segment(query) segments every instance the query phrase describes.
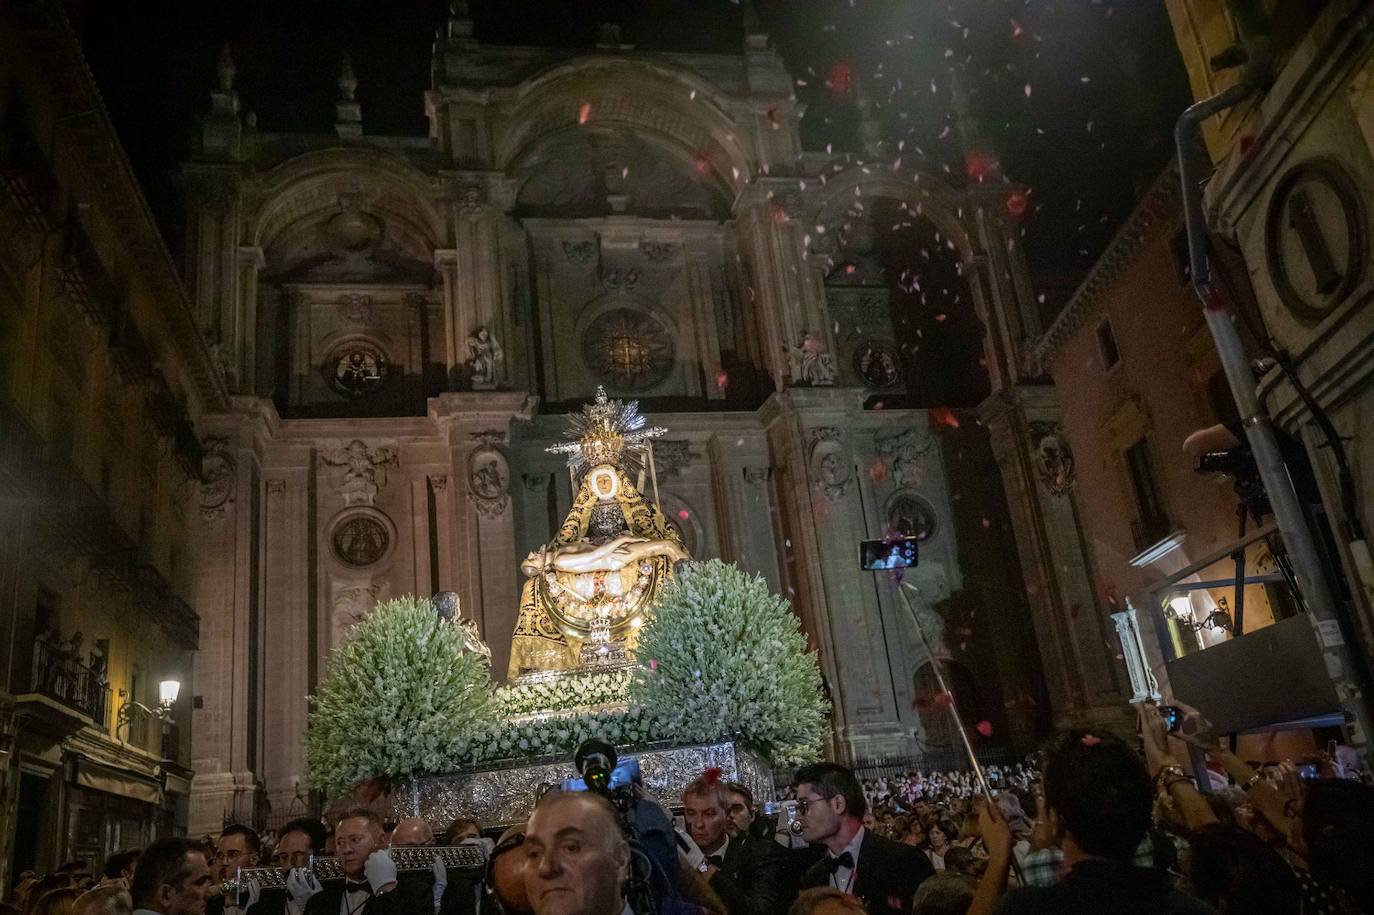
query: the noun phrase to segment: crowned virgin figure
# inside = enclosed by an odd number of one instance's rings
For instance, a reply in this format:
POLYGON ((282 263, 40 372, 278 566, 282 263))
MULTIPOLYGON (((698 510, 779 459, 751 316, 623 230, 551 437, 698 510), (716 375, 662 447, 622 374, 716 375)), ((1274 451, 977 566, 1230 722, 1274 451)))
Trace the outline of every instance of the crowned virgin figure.
POLYGON ((550 452, 567 454, 576 490, 572 506, 554 540, 531 553, 520 566, 527 579, 523 587, 519 615, 512 642, 509 676, 514 677, 534 672, 563 670, 624 660, 635 649, 637 633, 679 561, 689 558, 676 530, 669 525, 656 504, 647 500, 631 479, 629 470, 653 470, 650 441, 666 430, 646 427, 635 402, 608 401, 604 389, 598 389, 596 400, 572 419, 571 431, 575 439, 549 448, 550 452))

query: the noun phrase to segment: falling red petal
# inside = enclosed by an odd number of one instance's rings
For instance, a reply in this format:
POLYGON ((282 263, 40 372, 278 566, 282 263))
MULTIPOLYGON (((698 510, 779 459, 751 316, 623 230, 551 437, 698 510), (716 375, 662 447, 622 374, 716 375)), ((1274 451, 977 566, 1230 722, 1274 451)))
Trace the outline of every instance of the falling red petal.
POLYGON ((847 59, 840 59, 830 68, 827 78, 827 84, 832 95, 839 96, 847 95, 854 88, 855 76, 853 67, 847 59))
POLYGON ((587 123, 591 109, 591 102, 583 102, 580 106, 578 114, 578 122, 579 126, 587 123))
POLYGON ((980 720, 975 727, 976 731, 982 736, 986 738, 991 736, 993 732, 993 726, 988 720, 980 720))
POLYGON ((930 420, 933 424, 942 425, 957 429, 961 425, 951 409, 951 408, 940 406, 930 408, 929 413, 930 420))

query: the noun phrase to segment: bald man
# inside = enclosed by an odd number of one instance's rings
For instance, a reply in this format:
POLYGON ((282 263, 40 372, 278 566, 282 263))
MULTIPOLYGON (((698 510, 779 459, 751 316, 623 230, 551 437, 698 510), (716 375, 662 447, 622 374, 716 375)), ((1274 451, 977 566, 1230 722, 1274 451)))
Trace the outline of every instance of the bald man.
POLYGON ((435 845, 435 836, 430 826, 424 819, 417 817, 409 817, 401 820, 397 823, 391 837, 391 847, 430 847, 435 845))
POLYGON ((632 915, 623 891, 630 874, 630 850, 613 809, 605 799, 587 792, 561 793, 546 795, 529 819, 522 849, 525 859, 525 886, 534 915, 632 915))

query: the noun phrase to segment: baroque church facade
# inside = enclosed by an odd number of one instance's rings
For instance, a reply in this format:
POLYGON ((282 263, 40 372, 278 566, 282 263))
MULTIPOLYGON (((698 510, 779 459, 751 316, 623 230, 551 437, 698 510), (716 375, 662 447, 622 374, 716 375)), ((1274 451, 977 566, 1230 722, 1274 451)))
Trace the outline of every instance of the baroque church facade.
POLYGON ((1024 752, 1049 720, 1105 720, 1122 701, 1123 678, 1089 575, 1072 503, 1072 459, 1058 432, 1055 397, 1023 355, 1040 324, 1001 186, 963 185, 881 157, 882 141, 867 122, 862 156, 803 150, 791 78, 765 36, 752 27, 739 54, 639 54, 609 29, 595 51, 484 46, 460 3, 434 50, 426 138, 365 135, 352 72, 344 65, 334 135, 260 133, 242 114, 227 51, 195 154, 184 166, 184 274, 196 316, 231 393, 228 409, 197 421, 205 456, 192 590, 202 629, 196 662, 190 829, 196 835, 265 801, 281 812, 303 797, 308 699, 348 626, 386 597, 454 590, 493 650, 493 672, 504 673, 519 603, 521 558, 550 539, 573 496, 563 460, 543 450, 561 436, 565 417, 603 387, 670 430, 654 447, 662 509, 694 557, 733 560, 790 600, 819 658, 833 704, 834 753, 842 758, 910 757, 951 745, 924 649, 890 577, 858 570, 857 541, 901 531, 920 536, 922 617, 950 649, 955 693, 971 723, 988 721, 997 747, 1024 752), (977 316, 992 392, 975 416, 897 406, 909 387, 892 291, 873 236, 893 213, 927 233, 977 316))

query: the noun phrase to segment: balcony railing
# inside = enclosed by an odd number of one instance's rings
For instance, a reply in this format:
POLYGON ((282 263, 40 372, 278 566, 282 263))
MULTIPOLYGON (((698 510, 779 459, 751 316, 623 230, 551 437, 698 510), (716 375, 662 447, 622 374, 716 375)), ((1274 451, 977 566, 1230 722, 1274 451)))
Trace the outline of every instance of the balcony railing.
POLYGON ((31 691, 55 700, 88 717, 100 728, 107 728, 110 703, 110 688, 106 680, 89 666, 81 662, 79 658, 64 654, 48 641, 37 641, 34 646, 34 657, 31 681, 31 691))

